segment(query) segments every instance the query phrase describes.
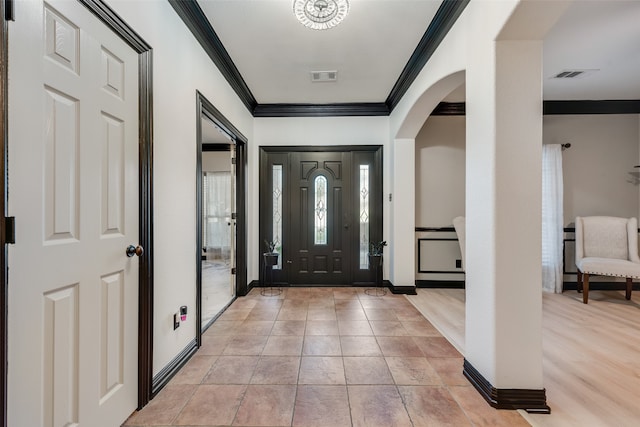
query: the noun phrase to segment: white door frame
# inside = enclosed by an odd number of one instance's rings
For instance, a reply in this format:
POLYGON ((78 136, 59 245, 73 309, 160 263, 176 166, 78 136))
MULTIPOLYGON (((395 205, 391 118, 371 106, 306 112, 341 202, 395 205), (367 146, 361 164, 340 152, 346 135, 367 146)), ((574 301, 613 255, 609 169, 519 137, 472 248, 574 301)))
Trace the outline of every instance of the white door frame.
MULTIPOLYGON (((138 241, 145 249, 144 255, 140 257, 139 276, 138 367, 138 408, 144 407, 158 390, 152 390, 153 314, 153 169, 152 155, 153 147, 152 116, 152 48, 108 6, 101 0, 77 0, 82 4, 135 51, 139 58, 139 211, 140 218, 139 229, 140 236, 138 241)), ((7 91, 8 87, 7 68, 7 39, 8 21, 12 19, 12 2, 0 1, 0 91, 0 170, 2 182, 0 186, 0 302, 0 342, 2 346, 0 353, 0 380, 2 384, 0 388, 0 405, 2 412, 0 419, 2 426, 7 427, 7 314, 9 309, 7 297, 7 244, 11 244, 12 232, 6 228, 11 222, 6 217, 7 183, 7 124, 8 108, 7 91)))

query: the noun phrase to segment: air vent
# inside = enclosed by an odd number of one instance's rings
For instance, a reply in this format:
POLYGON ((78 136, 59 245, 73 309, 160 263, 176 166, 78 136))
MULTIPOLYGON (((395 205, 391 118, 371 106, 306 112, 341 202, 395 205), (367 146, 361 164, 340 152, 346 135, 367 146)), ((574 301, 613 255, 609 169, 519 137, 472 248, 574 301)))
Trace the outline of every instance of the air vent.
POLYGON ((597 69, 584 69, 580 70, 565 70, 559 73, 554 75, 552 78, 560 79, 564 79, 583 78, 597 71, 597 69))
POLYGON ((313 71, 309 74, 311 74, 311 81, 314 82, 336 82, 337 80, 337 71, 313 71))

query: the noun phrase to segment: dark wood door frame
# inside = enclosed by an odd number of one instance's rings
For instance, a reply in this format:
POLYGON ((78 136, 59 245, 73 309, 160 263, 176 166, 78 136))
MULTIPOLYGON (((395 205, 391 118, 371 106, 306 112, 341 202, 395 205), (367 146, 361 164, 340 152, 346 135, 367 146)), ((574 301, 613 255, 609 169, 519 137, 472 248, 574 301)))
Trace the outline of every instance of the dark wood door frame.
MULTIPOLYGON (((153 133, 152 48, 123 20, 107 5, 101 0, 77 0, 133 49, 138 55, 139 75, 139 242, 145 249, 144 255, 140 257, 139 276, 138 364, 138 408, 145 406, 152 397, 153 351, 153 156, 153 133)), ((7 60, 8 62, 7 21, 13 19, 13 2, 2 1, 0 9, 3 18, 0 27, 0 149, 1 164, 0 168, 3 182, 1 186, 0 205, 2 212, 0 216, 0 268, 2 272, 0 296, 0 302, 3 312, 0 318, 0 337, 3 347, 0 357, 2 365, 1 380, 2 420, 3 426, 7 426, 7 314, 9 309, 7 295, 8 289, 7 246, 11 241, 11 233, 6 232, 6 206, 8 188, 7 171, 8 132, 7 128, 8 106, 7 92, 8 88, 7 60)))
MULTIPOLYGON (((271 215, 264 212, 271 212, 271 198, 267 197, 272 187, 272 177, 270 173, 269 164, 284 164, 289 162, 289 153, 300 152, 351 152, 353 165, 368 156, 370 160, 368 162, 372 166, 370 179, 373 186, 370 201, 370 206, 375 207, 370 211, 372 227, 370 231, 370 241, 382 241, 383 229, 383 179, 382 175, 383 155, 383 147, 378 145, 354 146, 349 146, 266 146, 260 147, 260 175, 259 204, 261 214, 259 220, 259 241, 270 240, 272 235, 271 215)), ((351 284, 355 286, 373 283, 368 270, 362 272, 357 269, 357 257, 353 261, 351 284)), ((288 269, 283 262, 283 269, 279 271, 274 270, 273 279, 280 284, 289 285, 288 269)), ((283 177, 283 189, 291 186, 286 171, 283 177)), ((258 259, 262 262, 263 245, 259 244, 257 253, 258 259)), ((285 226, 283 230, 283 242, 290 238, 285 226)), ((263 271, 262 264, 259 271, 263 271)))
MULTIPOLYGON (((245 198, 246 192, 246 148, 248 140, 239 130, 198 91, 196 95, 197 109, 197 133, 196 186, 196 302, 196 336, 197 346, 201 347, 202 341, 201 307, 202 299, 202 264, 201 257, 203 224, 202 223, 202 209, 203 203, 202 190, 203 186, 202 167, 202 151, 205 149, 202 144, 202 120, 204 116, 225 132, 235 141, 236 155, 235 165, 236 169, 236 260, 236 295, 243 296, 247 294, 247 257, 246 226, 247 228, 245 198)), ((215 145, 221 145, 228 146, 228 144, 214 144, 205 150, 216 150, 215 145)))
POLYGON ((9 240, 6 231, 6 217, 7 213, 6 206, 8 189, 7 168, 8 132, 7 133, 8 103, 7 95, 8 85, 7 61, 8 57, 8 20, 12 18, 7 14, 10 2, 0 1, 1 20, 0 29, 0 148, 0 168, 2 175, 2 180, 0 200, 0 269, 1 273, 0 284, 0 306, 2 310, 0 317, 0 340, 2 347, 0 354, 0 361, 1 365, 0 378, 2 385, 0 389, 0 402, 2 414, 2 426, 7 427, 7 389, 8 361, 8 288, 7 244, 9 240))

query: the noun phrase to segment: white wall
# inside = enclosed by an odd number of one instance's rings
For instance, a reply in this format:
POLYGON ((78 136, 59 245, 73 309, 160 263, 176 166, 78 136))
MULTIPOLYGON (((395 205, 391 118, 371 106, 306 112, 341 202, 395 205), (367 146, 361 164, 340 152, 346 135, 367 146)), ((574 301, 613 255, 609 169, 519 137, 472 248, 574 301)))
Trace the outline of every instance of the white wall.
MULTIPOLYGON (((257 202, 248 204, 248 246, 249 250, 248 265, 248 281, 257 280, 259 273, 258 259, 255 255, 259 246, 259 207, 257 201, 259 197, 259 146, 328 146, 351 145, 383 145, 383 192, 384 196, 383 229, 383 240, 388 240, 388 231, 390 226, 388 197, 390 168, 388 117, 321 117, 319 118, 255 118, 253 133, 255 138, 248 148, 248 198, 257 202)), ((388 272, 388 265, 383 269, 388 272)))
POLYGON ((427 227, 440 227, 451 226, 453 217, 465 215, 465 116, 430 116, 416 137, 416 226, 427 227))
POLYGON ((195 206, 196 158, 196 90, 201 91, 206 98, 252 142, 252 117, 167 1, 108 1, 111 7, 153 47, 154 177, 154 329, 153 370, 155 375, 171 361, 195 336, 196 324, 195 313, 196 253, 195 206), (172 316, 182 305, 187 305, 191 314, 178 330, 173 331, 172 316))
POLYGON ((630 172, 640 172, 640 168, 633 168, 638 165, 640 136, 638 126, 638 115, 560 115, 543 117, 543 143, 570 143, 571 147, 563 152, 564 204, 564 226, 572 224, 577 216, 604 215, 630 217, 639 215, 639 187, 630 172))

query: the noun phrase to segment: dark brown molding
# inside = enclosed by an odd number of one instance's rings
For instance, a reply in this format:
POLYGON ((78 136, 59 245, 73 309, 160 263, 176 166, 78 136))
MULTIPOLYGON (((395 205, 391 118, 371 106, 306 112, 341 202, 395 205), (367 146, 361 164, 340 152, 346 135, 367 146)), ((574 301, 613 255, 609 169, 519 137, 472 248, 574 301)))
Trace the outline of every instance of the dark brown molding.
POLYGON ((440 102, 432 112, 431 115, 434 116, 462 116, 466 115, 466 102, 440 102))
POLYGON ((248 139, 211 103, 201 92, 197 91, 197 95, 200 103, 203 105, 201 110, 202 114, 212 121, 229 135, 234 138, 236 142, 247 143, 248 139))
POLYGON ((8 53, 8 25, 7 21, 9 13, 13 6, 3 1, 0 4, 0 14, 4 18, 0 24, 0 167, 2 178, 0 201, 0 273, 0 306, 2 310, 0 317, 0 340, 2 347, 0 354, 0 380, 2 384, 0 391, 0 403, 2 414, 2 427, 7 427, 7 391, 8 363, 8 276, 7 253, 7 241, 5 220, 7 213, 7 196, 8 192, 7 161, 8 139, 7 123, 8 113, 8 71, 7 67, 8 53))
POLYGON ((498 409, 508 409, 512 410, 519 409, 523 409, 530 413, 547 414, 551 412, 550 408, 546 403, 546 393, 545 389, 498 389, 494 387, 483 377, 481 373, 474 368, 469 361, 465 359, 463 366, 463 374, 472 384, 491 406, 498 409))
POLYGON ((130 46, 139 56, 139 217, 139 244, 145 248, 144 255, 139 258, 139 308, 138 331, 138 410, 146 405, 152 397, 153 355, 153 256, 154 252, 153 229, 153 76, 153 58, 151 46, 134 31, 120 16, 101 0, 77 0, 82 4, 102 22, 130 46))
POLYGON ((385 103, 341 103, 337 104, 259 104, 253 109, 253 117, 317 117, 340 116, 387 116, 391 113, 388 107, 385 103))
MULTIPOLYGON (((543 102, 543 115, 577 115, 600 114, 640 114, 640 100, 601 100, 599 101, 585 100, 561 101, 547 100, 543 102)), ((466 102, 440 102, 431 114, 439 116, 466 115, 466 102)))
POLYGON ((133 48, 136 52, 141 53, 151 50, 151 46, 141 37, 112 9, 102 0, 77 0, 81 3, 116 34, 133 48))
POLYGON ((417 295, 416 287, 414 286, 395 286, 388 280, 384 280, 383 282, 386 287, 388 287, 393 294, 416 295, 417 295))
POLYGON ((444 0, 435 15, 392 89, 385 102, 391 112, 394 109, 409 88, 463 11, 469 2, 469 0, 444 0))
POLYGON ((227 144, 212 143, 208 143, 206 144, 202 144, 202 151, 205 152, 229 152, 231 147, 227 144))
POLYGON ((152 385, 152 395, 155 396, 175 375, 197 351, 198 347, 195 337, 193 340, 188 343, 186 347, 153 378, 152 385))
POLYGON ((451 226, 452 227, 415 227, 415 232, 455 232, 455 228, 451 226))
POLYGON ((444 289, 465 289, 465 281, 461 280, 453 280, 449 281, 443 280, 415 280, 416 288, 444 289))
POLYGON ((577 115, 600 114, 640 114, 640 100, 585 100, 563 101, 547 100, 543 102, 543 115, 577 115))
POLYGON ((218 36, 202 10, 196 0, 169 0, 169 2, 178 15, 189 29, 243 103, 251 113, 256 106, 257 102, 218 36))

